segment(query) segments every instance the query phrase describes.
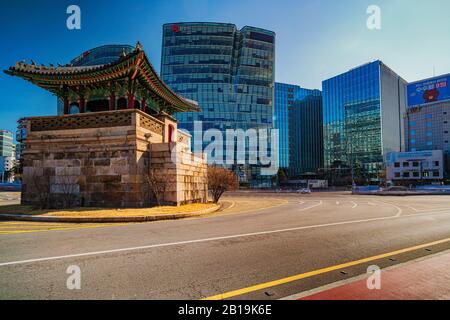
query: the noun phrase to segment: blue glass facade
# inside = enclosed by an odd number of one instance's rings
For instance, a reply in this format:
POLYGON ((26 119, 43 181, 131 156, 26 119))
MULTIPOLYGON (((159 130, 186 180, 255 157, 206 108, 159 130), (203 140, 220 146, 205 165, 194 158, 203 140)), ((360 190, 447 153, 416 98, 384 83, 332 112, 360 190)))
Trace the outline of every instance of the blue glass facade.
POLYGON ((361 66, 323 82, 323 117, 324 139, 324 163, 326 168, 359 168, 366 174, 368 179, 376 180, 383 163, 383 155, 388 152, 404 150, 402 117, 406 110, 405 99, 406 82, 380 61, 371 63, 361 66))
POLYGON ((274 126, 279 132, 279 161, 280 167, 295 175, 310 170, 303 170, 301 163, 303 154, 306 157, 315 157, 306 150, 300 151, 301 147, 307 147, 301 142, 301 137, 310 141, 318 143, 319 149, 313 151, 316 155, 317 162, 320 163, 323 156, 322 143, 322 127, 321 92, 318 90, 313 90, 302 88, 300 86, 275 82, 274 126), (301 130, 313 125, 315 129, 306 134, 301 135, 301 130))
POLYGON ((69 63, 74 66, 88 66, 108 64, 118 60, 123 51, 127 54, 133 51, 134 47, 127 45, 103 45, 86 51, 76 58, 69 63))
MULTIPOLYGON (((175 114, 181 128, 188 130, 192 134, 203 134, 194 132, 194 121, 202 121, 202 131, 210 129, 217 129, 223 132, 228 129, 272 129, 274 85, 275 32, 252 27, 244 27, 239 31, 234 24, 212 23, 179 23, 163 25, 163 37, 161 71, 161 77, 173 90, 187 98, 198 101, 202 111, 198 113, 189 113, 175 114)), ((271 183, 271 177, 261 176, 259 166, 246 165, 233 168, 239 173, 241 181, 249 182, 252 187, 269 187, 271 183)))

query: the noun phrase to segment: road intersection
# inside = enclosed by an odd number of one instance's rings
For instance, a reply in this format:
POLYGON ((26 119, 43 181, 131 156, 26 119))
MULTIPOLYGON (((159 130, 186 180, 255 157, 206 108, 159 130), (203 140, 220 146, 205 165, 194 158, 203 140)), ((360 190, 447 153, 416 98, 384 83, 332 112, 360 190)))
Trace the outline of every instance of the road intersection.
POLYGON ((376 264, 383 268, 441 251, 450 249, 450 198, 442 196, 410 197, 384 197, 354 196, 344 193, 316 193, 312 195, 285 194, 237 193, 228 195, 223 199, 230 204, 219 214, 176 221, 108 226, 80 226, 60 230, 20 233, 0 234, 0 297, 4 299, 12 298, 79 299, 97 298, 104 299, 124 298, 129 299, 193 299, 216 298, 249 299, 278 299, 366 273, 369 264, 376 264), (79 266, 82 274, 82 289, 75 291, 66 289, 66 269, 73 264, 79 266))

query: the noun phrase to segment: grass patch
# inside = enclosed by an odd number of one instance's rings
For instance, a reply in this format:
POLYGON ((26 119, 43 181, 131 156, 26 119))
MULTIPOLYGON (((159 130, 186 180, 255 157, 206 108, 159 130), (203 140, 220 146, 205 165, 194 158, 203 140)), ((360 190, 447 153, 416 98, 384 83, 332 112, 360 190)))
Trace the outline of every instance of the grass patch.
POLYGON ((131 217, 136 216, 159 215, 196 212, 214 207, 215 205, 211 203, 206 204, 189 204, 176 207, 177 206, 166 206, 147 208, 120 209, 102 208, 73 208, 61 210, 33 210, 32 206, 16 205, 12 205, 0 206, 0 214, 21 214, 47 216, 70 217, 131 217))
POLYGON ((40 214, 45 213, 45 210, 33 210, 33 208, 34 207, 25 205, 16 204, 14 205, 8 205, 0 206, 0 214, 40 214))

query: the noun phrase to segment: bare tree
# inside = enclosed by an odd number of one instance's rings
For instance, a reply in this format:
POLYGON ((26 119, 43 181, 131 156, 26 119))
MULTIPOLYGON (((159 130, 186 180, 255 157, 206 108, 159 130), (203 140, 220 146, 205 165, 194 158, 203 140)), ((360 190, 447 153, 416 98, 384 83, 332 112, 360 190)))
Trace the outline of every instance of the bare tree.
MULTIPOLYGON (((38 175, 35 170, 29 177, 29 182, 26 187, 30 189, 27 193, 28 194, 37 201, 36 206, 39 209, 47 209, 50 204, 50 177, 46 175, 38 175)), ((29 199, 32 200, 34 199, 29 199)))
POLYGON ((61 203, 62 208, 70 208, 75 206, 77 202, 77 194, 79 193, 78 180, 77 176, 70 175, 70 172, 68 172, 68 168, 64 168, 64 171, 55 177, 56 182, 55 186, 56 190, 60 195, 61 203))
POLYGON ((150 168, 147 173, 146 178, 150 193, 152 194, 158 206, 162 205, 164 201, 164 196, 168 189, 168 184, 167 177, 160 173, 160 170, 154 168, 150 168))
POLYGON ((218 202, 225 191, 231 191, 235 190, 239 188, 239 184, 237 175, 232 171, 222 167, 212 166, 208 166, 208 187, 212 195, 214 204, 218 202))

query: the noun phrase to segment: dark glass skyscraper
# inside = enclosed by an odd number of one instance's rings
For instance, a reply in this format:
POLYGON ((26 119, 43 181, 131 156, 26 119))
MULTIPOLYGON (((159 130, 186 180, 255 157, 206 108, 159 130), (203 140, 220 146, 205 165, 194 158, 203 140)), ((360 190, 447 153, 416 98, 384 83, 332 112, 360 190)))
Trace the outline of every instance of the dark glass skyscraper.
POLYGON ((402 118, 406 110, 405 96, 406 82, 394 72, 380 61, 377 61, 361 66, 323 82, 324 159, 326 168, 357 168, 366 174, 368 179, 376 182, 383 163, 383 156, 387 153, 393 151, 404 151, 404 127, 402 118))
POLYGON ((290 150, 289 157, 290 165, 288 173, 291 177, 312 176, 317 176, 323 165, 323 125, 322 98, 319 91, 315 93, 307 96, 303 99, 295 102, 293 107, 289 111, 289 146, 290 150))
MULTIPOLYGON (((275 32, 248 26, 238 30, 234 24, 214 23, 175 23, 163 25, 163 37, 161 71, 162 79, 176 92, 190 99, 198 101, 202 111, 198 113, 184 113, 175 115, 179 123, 179 127, 194 133, 194 121, 202 121, 202 131, 210 129, 217 129, 223 132, 228 129, 272 129, 274 84, 275 32)), ((239 173, 242 181, 248 181, 252 187, 269 187, 271 183, 271 177, 261 176, 259 165, 233 166, 239 173)))
POLYGON ((297 176, 308 173, 317 172, 319 168, 323 166, 323 145, 322 122, 322 98, 320 90, 314 90, 306 89, 296 85, 280 83, 275 83, 274 127, 279 130, 279 158, 280 168, 286 169, 285 171, 291 176, 297 176))

